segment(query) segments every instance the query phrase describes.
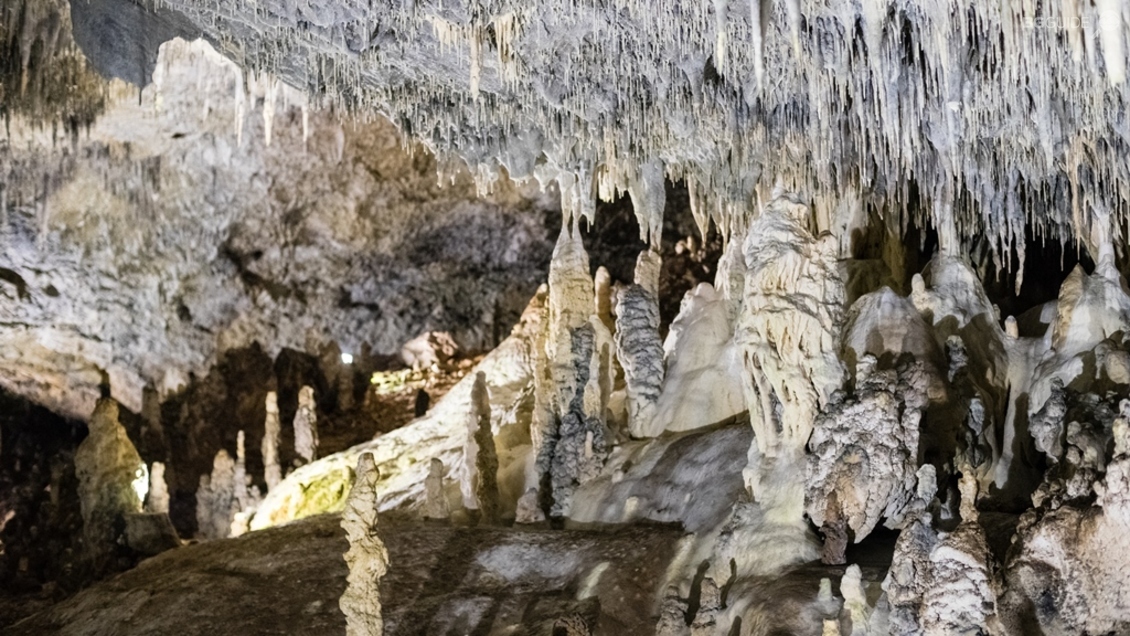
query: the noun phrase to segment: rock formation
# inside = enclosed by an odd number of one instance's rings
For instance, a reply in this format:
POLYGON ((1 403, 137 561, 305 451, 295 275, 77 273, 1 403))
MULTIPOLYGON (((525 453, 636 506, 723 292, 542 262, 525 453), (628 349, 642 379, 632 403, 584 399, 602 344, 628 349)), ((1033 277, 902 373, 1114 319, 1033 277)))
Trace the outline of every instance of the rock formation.
POLYGON ((200 477, 200 485, 196 497, 197 536, 202 539, 219 539, 231 536, 233 518, 234 514, 239 508, 235 493, 237 485, 235 482, 236 462, 224 448, 216 452, 211 473, 200 477))
POLYGON ((265 404, 266 411, 265 430, 261 445, 261 455, 264 468, 264 479, 268 491, 276 486, 282 478, 278 449, 281 430, 281 425, 276 392, 272 391, 267 393, 265 404))
MULTIPOLYGON (((817 418, 809 445, 806 482, 806 509, 814 523, 839 537, 843 530, 835 530, 839 524, 851 529, 856 542, 864 539, 883 518, 895 522, 914 496, 918 457, 919 423, 928 399, 920 379, 926 377, 919 362, 897 370, 878 371, 875 357, 866 354, 856 365, 855 391, 850 395, 836 394, 817 418)), ((839 552, 831 562, 842 563, 843 553, 839 552)))
POLYGON ((150 481, 148 493, 145 503, 145 511, 152 513, 169 513, 169 495, 168 488, 165 478, 165 465, 160 462, 153 462, 150 471, 150 481))
POLYGON ((380 579, 386 574, 389 564, 388 553, 378 534, 378 517, 376 487, 380 474, 372 455, 367 453, 361 455, 357 466, 355 481, 342 514, 341 525, 351 546, 344 556, 349 570, 346 589, 340 600, 340 607, 347 620, 347 636, 382 636, 384 632, 381 608, 380 579))
MULTIPOLYGON (((844 290, 837 269, 834 241, 816 238, 810 230, 811 212, 808 207, 783 197, 772 200, 746 231, 743 248, 745 260, 744 297, 735 335, 746 368, 744 392, 755 432, 756 454, 768 458, 801 454, 818 414, 844 379, 844 368, 838 357, 840 333, 843 322, 844 290)), ((758 497, 757 478, 750 476, 750 490, 758 497)), ((761 470, 758 466, 750 465, 752 473, 761 470)))
POLYGON ((616 348, 619 361, 624 370, 628 399, 629 432, 635 437, 649 437, 659 434, 652 425, 664 375, 663 348, 659 333, 658 283, 659 257, 653 251, 645 251, 639 255, 636 267, 635 283, 620 291, 616 309, 616 348))
POLYGON ((107 567, 116 549, 118 538, 125 530, 125 515, 142 512, 142 504, 148 485, 148 471, 118 419, 118 403, 110 398, 102 398, 98 402, 90 419, 88 436, 76 450, 74 458, 83 526, 83 537, 86 557, 97 571, 107 567))
POLYGON ((304 386, 299 390, 298 407, 293 423, 295 446, 295 451, 300 458, 308 463, 316 459, 318 442, 317 421, 313 388, 308 386, 304 386))
POLYGON ((425 504, 424 515, 425 519, 446 520, 450 515, 450 511, 446 496, 444 485, 445 468, 443 462, 438 458, 431 458, 429 465, 429 471, 425 485, 425 504))
POLYGON ((469 427, 469 439, 473 440, 474 448, 473 458, 474 496, 481 522, 490 525, 497 524, 499 520, 498 458, 491 420, 490 399, 484 372, 477 372, 472 390, 472 412, 469 427))

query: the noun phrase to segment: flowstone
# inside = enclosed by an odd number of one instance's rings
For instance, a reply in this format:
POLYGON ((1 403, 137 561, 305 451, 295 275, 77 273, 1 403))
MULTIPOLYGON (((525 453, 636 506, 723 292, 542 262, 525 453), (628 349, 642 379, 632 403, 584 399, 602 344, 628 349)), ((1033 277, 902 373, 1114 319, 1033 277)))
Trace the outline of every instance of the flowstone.
MULTIPOLYGON (((782 196, 770 202, 746 232, 743 247, 745 260, 744 297, 734 336, 741 350, 746 371, 744 392, 756 438, 756 453, 765 458, 800 454, 808 439, 818 414, 844 380, 844 369, 839 357, 840 334, 843 324, 844 289, 837 267, 837 245, 830 236, 817 239, 810 230, 811 212, 807 206, 782 196)), ((757 496, 757 477, 746 476, 752 492, 757 496)))
POLYGON ((346 636, 382 636, 384 627, 381 610, 380 579, 387 573, 389 562, 388 552, 378 534, 377 482, 381 478, 372 453, 363 453, 359 459, 354 483, 341 518, 341 525, 351 546, 343 556, 349 569, 346 589, 339 601, 341 611, 345 614, 347 623, 346 636))

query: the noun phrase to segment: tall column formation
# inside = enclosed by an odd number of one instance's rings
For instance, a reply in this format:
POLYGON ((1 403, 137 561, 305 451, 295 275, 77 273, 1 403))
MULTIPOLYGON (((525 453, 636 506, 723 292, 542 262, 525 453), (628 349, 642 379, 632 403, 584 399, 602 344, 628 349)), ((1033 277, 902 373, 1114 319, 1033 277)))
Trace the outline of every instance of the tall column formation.
MULTIPOLYGON (((558 451, 561 424, 576 395, 582 391, 589 378, 579 379, 580 367, 577 363, 573 333, 588 324, 594 308, 594 284, 589 272, 589 262, 576 224, 570 225, 566 219, 553 252, 549 273, 547 315, 543 347, 534 353, 535 408, 531 426, 531 436, 536 454, 536 472, 542 505, 558 507, 548 501, 558 495, 553 476, 559 461, 555 456, 558 451)), ((585 356, 584 371, 588 371, 590 358, 585 356)))
POLYGON ((475 469, 475 496, 480 514, 480 523, 492 525, 499 521, 500 505, 497 478, 499 464, 491 422, 491 415, 489 393, 484 372, 478 372, 472 390, 472 415, 473 439, 477 452, 474 459, 475 469))
POLYGON ((83 533, 86 555, 97 571, 105 567, 113 554, 124 515, 142 512, 142 500, 148 488, 148 470, 118 419, 119 410, 118 403, 110 398, 102 398, 97 402, 88 427, 89 434, 76 451, 74 459, 83 525, 83 533))
POLYGON ((316 459, 318 442, 316 407, 313 388, 309 386, 304 386, 299 390, 298 407, 293 423, 295 442, 295 448, 297 455, 307 463, 311 462, 316 459))
POLYGON ((589 271, 589 260, 581 239, 579 228, 564 225, 552 255, 549 276, 549 314, 546 351, 554 386, 554 406, 558 414, 563 413, 580 386, 577 381, 572 346, 571 332, 587 323, 593 311, 594 299, 594 283, 589 271))
POLYGON ((586 412, 586 386, 590 385, 595 342, 594 327, 591 323, 571 331, 571 346, 577 389, 561 419, 557 437, 554 441, 551 457, 550 476, 552 499, 550 514, 554 516, 563 516, 568 513, 573 493, 578 485, 587 482, 598 475, 608 453, 606 427, 601 417, 586 412))
POLYGON ((145 508, 146 512, 157 513, 169 513, 169 494, 167 484, 165 478, 165 465, 160 462, 154 462, 150 471, 150 482, 148 495, 145 504, 145 508))
POLYGON ((216 539, 225 538, 231 535, 233 511, 233 504, 238 505, 235 500, 235 483, 236 463, 226 449, 220 449, 215 456, 211 475, 201 475, 199 488, 197 492, 197 535, 203 539, 216 539))
POLYGON ((248 531, 250 519, 261 500, 261 495, 256 487, 252 483, 251 477, 247 474, 246 465, 245 434, 241 429, 237 436, 237 453, 233 477, 233 491, 231 519, 231 536, 240 536, 248 531))
POLYGON ((817 239, 809 230, 810 212, 807 206, 782 196, 770 202, 747 231, 743 247, 746 268, 744 301, 738 318, 735 339, 742 351, 746 373, 744 393, 756 439, 746 477, 751 493, 758 496, 757 456, 770 457, 800 455, 808 439, 818 412, 844 380, 844 370, 839 358, 839 344, 843 321, 844 287, 837 268, 837 243, 830 235, 817 239))
POLYGON ((281 429, 281 425, 276 392, 272 391, 266 395, 266 409, 265 430, 261 445, 261 452, 264 469, 264 478, 268 491, 274 488, 282 479, 281 469, 279 461, 278 448, 281 429))
POLYGON ((349 570, 346 589, 339 601, 339 606, 346 618, 346 636, 381 636, 383 632, 383 622, 380 600, 380 579, 387 573, 389 562, 388 553, 378 534, 378 511, 376 486, 380 476, 372 453, 363 453, 359 459, 354 483, 342 514, 341 525, 345 532, 351 548, 343 555, 349 570))
POLYGON ((651 437, 660 434, 652 428, 664 375, 663 345, 659 332, 658 281, 662 261, 656 252, 646 250, 638 257, 635 275, 635 283, 622 291, 617 302, 616 343, 618 357, 623 368, 627 387, 629 415, 629 431, 633 437, 651 437))

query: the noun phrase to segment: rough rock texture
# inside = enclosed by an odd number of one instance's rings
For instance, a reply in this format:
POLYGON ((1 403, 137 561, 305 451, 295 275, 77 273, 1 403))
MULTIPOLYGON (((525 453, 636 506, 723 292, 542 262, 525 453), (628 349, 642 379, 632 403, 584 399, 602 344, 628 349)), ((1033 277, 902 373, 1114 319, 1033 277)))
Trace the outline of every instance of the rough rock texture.
POLYGON ((381 609, 380 579, 388 572, 389 556, 384 543, 378 535, 378 509, 376 485, 381 477, 371 453, 364 453, 359 458, 354 484, 341 517, 341 526, 345 531, 350 547, 344 556, 349 571, 346 590, 340 598, 339 605, 346 618, 346 636, 383 636, 384 630, 381 609))
POLYGON ((896 525, 916 491, 916 473, 918 469, 919 423, 928 400, 922 381, 926 376, 920 362, 898 370, 880 371, 875 369, 877 359, 865 355, 855 368, 855 390, 849 395, 836 395, 817 419, 809 445, 805 483, 806 512, 817 526, 845 522, 857 543, 868 535, 883 518, 896 525))
POLYGON ((640 255, 636 270, 635 283, 619 291, 616 309, 616 325, 615 340, 618 359, 624 371, 628 402, 628 430, 633 437, 652 437, 664 430, 653 425, 656 413, 656 403, 659 398, 664 376, 663 348, 659 333, 658 277, 660 260, 654 252, 647 251, 640 255))
POLYGON ((831 241, 815 238, 810 230, 811 212, 808 206, 781 197, 768 204, 746 233, 743 248, 746 267, 743 304, 735 332, 746 369, 745 396, 759 452, 767 457, 800 452, 809 436, 818 413, 842 382, 845 370, 838 357, 840 333, 843 321, 843 286, 835 266, 835 246, 831 241))
POLYGON ((1123 411, 1113 424, 1113 457, 1106 467, 1105 477, 1094 484, 1095 505, 1065 504, 1057 508, 1032 510, 1021 519, 1014 548, 1004 572, 1008 591, 1002 602, 1010 630, 1038 630, 1048 633, 1116 633, 1130 629, 1130 620, 1125 609, 1130 603, 1127 597, 1126 555, 1130 553, 1130 452, 1129 403, 1123 401, 1123 411))
MULTIPOLYGON (((381 580, 381 603, 386 636, 457 636, 469 633, 502 634, 522 629, 548 634, 555 619, 578 613, 593 617, 597 633, 646 634, 655 626, 659 582, 675 553, 681 533, 664 527, 631 528, 615 533, 446 527, 381 518, 381 538, 389 551, 389 570, 381 580), (593 608, 593 596, 603 600, 593 608)), ((4 632, 11 636, 155 636, 172 633, 194 636, 233 632, 248 634, 293 633, 343 634, 347 623, 336 602, 346 588, 347 568, 341 556, 347 545, 338 516, 328 515, 228 540, 202 543, 165 553, 118 577, 92 587, 4 632)))
POLYGON ((571 331, 571 354, 575 367, 574 375, 577 390, 562 416, 553 447, 549 474, 552 496, 551 516, 564 516, 569 513, 576 487, 593 479, 598 475, 608 454, 607 433, 604 422, 597 416, 588 414, 585 409, 586 387, 589 383, 594 350, 594 328, 592 324, 586 324, 571 331))
POLYGON ((0 205, 0 265, 8 282, 0 282, 0 347, 4 352, 0 384, 68 416, 85 419, 93 409, 105 371, 114 397, 131 410, 140 411, 143 388, 150 384, 163 396, 211 367, 221 352, 261 342, 271 357, 285 347, 315 352, 330 341, 357 355, 364 349, 389 354, 423 331, 448 331, 464 349, 493 347, 496 334, 504 335, 544 276, 551 244, 543 223, 552 206, 531 191, 500 182, 486 198, 478 198, 470 175, 452 164, 442 185, 436 181, 437 162, 419 146, 411 145, 384 119, 362 122, 306 108, 304 97, 267 76, 247 77, 203 42, 173 41, 164 45, 151 85, 140 91, 122 84, 108 94, 107 112, 71 144, 53 142, 50 132, 13 118, 0 157, 0 205), (273 121, 270 145, 264 132, 273 121))
POLYGON ((429 471, 425 481, 425 503, 423 517, 427 519, 445 520, 451 515, 444 487, 444 478, 445 470, 443 462, 438 458, 432 458, 429 463, 429 471))
POLYGON ((89 434, 75 453, 75 472, 78 479, 82 514, 85 555, 96 571, 104 570, 115 553, 119 535, 123 534, 126 514, 142 512, 142 504, 148 484, 148 471, 118 419, 118 403, 110 398, 103 398, 98 401, 88 426, 89 434))
POLYGON ((961 521, 952 532, 938 532, 931 525, 933 518, 929 513, 917 515, 899 537, 889 574, 883 584, 889 606, 890 634, 895 635, 928 634, 1003 634, 996 603, 1000 587, 984 530, 979 523, 975 504, 977 493, 977 477, 967 465, 961 478, 961 521))
POLYGON ((313 387, 303 386, 299 393, 298 409, 293 420, 293 427, 296 453, 306 464, 317 458, 318 435, 316 407, 313 387))

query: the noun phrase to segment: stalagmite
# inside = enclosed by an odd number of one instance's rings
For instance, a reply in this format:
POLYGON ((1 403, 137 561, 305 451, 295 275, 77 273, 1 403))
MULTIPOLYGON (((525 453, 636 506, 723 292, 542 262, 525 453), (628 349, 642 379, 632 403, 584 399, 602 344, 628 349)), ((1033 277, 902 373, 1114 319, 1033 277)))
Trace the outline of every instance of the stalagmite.
POLYGON ((744 298, 734 340, 741 349, 746 372, 744 392, 756 438, 746 478, 748 487, 756 498, 759 494, 757 458, 785 457, 785 461, 802 452, 818 413, 844 379, 844 368, 838 357, 840 334, 843 323, 844 290, 836 265, 836 243, 829 235, 818 240, 809 230, 810 210, 803 204, 781 197, 770 202, 746 232, 743 248, 746 266, 744 298))
POLYGON ((264 470, 264 480, 269 491, 275 487, 282 479, 278 450, 281 427, 276 391, 267 392, 265 403, 266 409, 265 430, 261 445, 261 453, 264 470))
POLYGON ((444 520, 451 516, 444 487, 444 475, 445 471, 443 463, 439 458, 432 458, 429 464, 429 472, 425 484, 425 505, 424 516, 427 519, 444 520))
MULTIPOLYGON (((927 403, 926 386, 928 379, 921 363, 916 362, 894 370, 876 371, 877 359, 866 354, 857 364, 855 390, 851 395, 836 395, 817 419, 809 445, 806 481, 806 509, 813 522, 820 527, 826 525, 839 537, 843 533, 832 530, 841 522, 851 529, 857 542, 868 536, 881 519, 898 520, 915 494, 920 420, 927 403)), ((842 563, 843 554, 832 555, 842 563)))
POLYGON ((629 405, 629 430, 633 437, 651 437, 663 432, 652 427, 664 375, 663 348, 659 333, 658 280, 660 259, 656 253, 647 250, 638 257, 636 269, 636 283, 622 290, 618 298, 615 342, 619 361, 624 369, 629 405))
POLYGON ((230 537, 240 536, 248 531, 250 519, 261 500, 260 494, 257 487, 253 486, 251 476, 247 474, 246 465, 245 434, 242 430, 237 433, 237 454, 234 469, 232 475, 232 505, 230 537))
POLYGON ((841 580, 840 587, 840 593, 844 600, 844 609, 850 617, 852 624, 852 635, 866 636, 878 632, 870 627, 873 608, 868 604, 866 592, 863 586, 861 569, 857 564, 848 566, 841 580))
POLYGON ((699 607, 692 622, 690 632, 691 636, 712 636, 717 632, 718 618, 723 608, 723 602, 721 590, 712 577, 707 576, 701 581, 699 607))
POLYGON ((97 571, 106 567, 113 555, 124 516, 131 513, 140 513, 148 485, 148 471, 119 421, 117 402, 110 398, 102 398, 97 402, 88 426, 89 434, 76 450, 74 460, 83 525, 83 543, 86 557, 97 571))
POLYGON ((550 480, 553 501, 551 511, 552 516, 564 516, 569 510, 573 493, 577 485, 587 482, 598 475, 608 452, 605 425, 598 416, 585 414, 585 388, 589 383, 592 367, 594 340, 594 328, 592 324, 587 324, 571 332, 571 344, 577 389, 561 420, 556 441, 553 446, 550 470, 550 480))
POLYGON ((214 457, 211 475, 202 475, 196 497, 197 535, 203 539, 220 539, 230 536, 234 511, 238 509, 235 493, 236 487, 235 481, 236 463, 226 450, 220 449, 214 457))
POLYGON ((666 591, 660 604, 659 617, 654 636, 690 636, 690 628, 687 622, 688 602, 680 595, 677 587, 671 585, 666 591))
POLYGON ((346 617, 346 636, 382 636, 384 628, 381 605, 380 580, 386 573, 389 565, 388 551, 378 534, 378 517, 376 488, 380 475, 371 453, 364 453, 359 458, 354 483, 342 514, 341 525, 351 546, 344 556, 349 571, 346 589, 339 601, 340 609, 346 617))
POLYGON ((165 465, 160 462, 153 462, 150 472, 150 482, 148 495, 145 502, 145 508, 146 512, 157 513, 169 513, 169 494, 167 485, 165 479, 165 465))
POLYGON ((477 478, 475 482, 475 497, 480 515, 480 522, 490 525, 498 523, 500 511, 498 483, 498 459, 492 427, 489 396, 485 374, 478 371, 472 391, 472 417, 474 424, 472 435, 477 451, 474 457, 474 474, 477 478))
POLYGON ((993 578, 992 559, 983 530, 979 524, 975 504, 977 493, 977 480, 971 471, 965 470, 961 480, 961 523, 954 532, 942 535, 930 555, 929 586, 924 590, 921 622, 923 633, 928 636, 940 636, 962 632, 972 626, 982 626, 990 634, 1002 634, 996 614, 997 585, 993 578))
MULTIPOLYGON (((890 569, 883 585, 890 607, 890 633, 894 636, 909 636, 914 633, 935 636, 963 633, 970 629, 979 629, 988 634, 1004 634, 996 609, 997 590, 992 557, 976 509, 978 480, 967 464, 963 469, 960 485, 961 522, 951 533, 937 532, 932 527, 930 513, 919 513, 899 537, 890 569)), ((929 494, 930 488, 926 488, 922 495, 929 494)))
POLYGON ((597 268, 594 278, 594 295, 595 313, 611 334, 615 329, 615 321, 612 314, 612 299, 611 278, 609 272, 603 265, 597 268))
POLYGON ((318 442, 317 417, 315 410, 314 392, 312 387, 304 386, 299 390, 298 403, 298 408, 293 421, 295 444, 295 450, 298 456, 307 463, 316 459, 318 442))

